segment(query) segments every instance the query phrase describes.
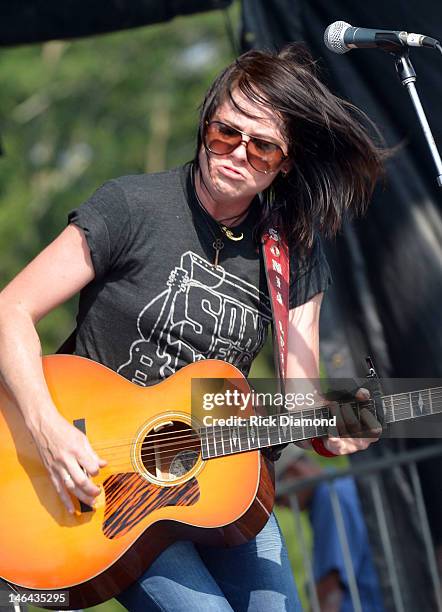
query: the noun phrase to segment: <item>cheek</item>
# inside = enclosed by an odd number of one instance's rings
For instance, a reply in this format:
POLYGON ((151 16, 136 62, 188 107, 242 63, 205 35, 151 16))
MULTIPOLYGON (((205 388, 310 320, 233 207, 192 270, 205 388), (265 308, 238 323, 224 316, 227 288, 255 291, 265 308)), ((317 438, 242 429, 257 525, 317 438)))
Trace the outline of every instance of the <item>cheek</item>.
POLYGON ((269 174, 259 173, 255 172, 254 174, 256 189, 257 187, 257 191, 263 191, 269 187, 273 182, 276 177, 276 174, 269 174))

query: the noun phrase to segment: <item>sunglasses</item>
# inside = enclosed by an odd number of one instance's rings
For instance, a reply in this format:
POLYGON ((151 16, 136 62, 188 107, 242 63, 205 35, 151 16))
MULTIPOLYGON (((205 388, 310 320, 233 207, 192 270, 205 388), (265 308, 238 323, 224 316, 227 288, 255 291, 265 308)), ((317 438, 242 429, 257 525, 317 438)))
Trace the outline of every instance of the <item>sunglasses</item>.
POLYGON ((205 122, 206 124, 203 136, 204 145, 207 151, 216 155, 224 155, 232 153, 244 141, 243 136, 248 136, 249 140, 246 143, 246 151, 247 159, 251 166, 257 171, 263 173, 271 173, 276 171, 287 157, 279 145, 247 134, 220 121, 205 122))

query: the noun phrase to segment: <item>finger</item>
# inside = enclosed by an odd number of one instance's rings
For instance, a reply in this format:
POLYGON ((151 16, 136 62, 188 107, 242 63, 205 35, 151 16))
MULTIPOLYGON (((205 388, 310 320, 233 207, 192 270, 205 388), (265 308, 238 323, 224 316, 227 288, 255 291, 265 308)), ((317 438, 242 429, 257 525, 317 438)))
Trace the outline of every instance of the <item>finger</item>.
POLYGON ((361 426, 360 422, 355 413, 351 404, 343 404, 341 408, 342 417, 345 423, 346 428, 351 436, 361 431, 361 426))
MULTIPOLYGON (((84 490, 84 488, 79 486, 70 475, 67 470, 63 470, 62 474, 62 489, 66 490, 68 494, 73 495, 86 504, 90 506, 93 506, 96 497, 100 491, 98 488, 98 493, 90 494, 84 490)), ((87 479, 87 477, 84 473, 84 478, 87 479)))
POLYGON ((72 487, 74 488, 69 488, 69 493, 73 496, 74 496, 80 501, 89 506, 93 507, 94 505, 96 496, 94 495, 89 495, 84 492, 84 490, 76 486, 72 487))
POLYGON ((80 491, 85 495, 91 498, 95 498, 100 492, 100 490, 88 476, 79 464, 77 460, 70 460, 66 466, 66 470, 71 477, 76 489, 74 489, 70 483, 68 488, 75 491, 76 496, 78 491, 80 491))
POLYGON ((339 437, 330 437, 328 438, 324 438, 324 444, 325 448, 336 455, 347 454, 343 445, 343 439, 339 437))
POLYGON ((50 473, 50 477, 53 484, 59 497, 69 513, 73 514, 75 510, 74 505, 70 496, 57 475, 53 473, 50 473))
POLYGON ((369 445, 374 443, 378 441, 378 437, 373 437, 375 436, 367 438, 366 437, 362 438, 360 438, 362 445, 360 449, 361 450, 365 450, 369 445))
POLYGON ((359 388, 355 394, 355 398, 360 401, 365 401, 371 398, 370 391, 367 389, 362 387, 360 388, 359 388))
POLYGON ((382 432, 382 426, 380 422, 376 418, 368 409, 364 408, 360 412, 361 419, 367 427, 364 430, 364 435, 367 435, 367 429, 370 434, 376 437, 380 436, 382 432))
POLYGON ((69 491, 73 491, 76 485, 68 471, 68 470, 63 469, 60 474, 60 479, 63 486, 69 491))
POLYGON ((328 449, 335 454, 340 455, 345 455, 352 454, 359 451, 364 450, 369 444, 361 438, 329 438, 325 443, 328 449))
POLYGON ((348 436, 348 432, 339 406, 336 402, 329 403, 329 408, 331 415, 336 417, 336 422, 337 436, 348 436))
POLYGON ((92 450, 87 441, 87 446, 82 452, 77 454, 77 460, 80 466, 85 469, 87 473, 93 476, 98 475, 100 466, 100 460, 96 453, 92 450))

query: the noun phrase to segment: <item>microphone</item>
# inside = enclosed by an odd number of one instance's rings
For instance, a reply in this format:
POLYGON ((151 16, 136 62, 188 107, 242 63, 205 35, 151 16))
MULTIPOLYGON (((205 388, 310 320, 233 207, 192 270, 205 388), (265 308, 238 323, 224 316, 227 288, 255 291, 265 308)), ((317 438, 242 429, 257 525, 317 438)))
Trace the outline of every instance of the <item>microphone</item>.
POLYGON ((324 42, 327 48, 331 51, 339 54, 343 54, 354 48, 379 48, 389 51, 397 51, 403 47, 426 47, 435 48, 439 45, 439 41, 435 39, 421 34, 409 33, 404 31, 380 30, 365 28, 353 27, 348 23, 344 21, 336 21, 327 27, 324 34, 324 42))

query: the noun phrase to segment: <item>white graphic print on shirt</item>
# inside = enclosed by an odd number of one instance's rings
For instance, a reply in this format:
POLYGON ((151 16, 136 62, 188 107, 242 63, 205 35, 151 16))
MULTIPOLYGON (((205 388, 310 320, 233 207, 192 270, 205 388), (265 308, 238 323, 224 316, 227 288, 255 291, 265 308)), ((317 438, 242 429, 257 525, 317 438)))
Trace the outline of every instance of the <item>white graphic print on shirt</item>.
POLYGON ((268 297, 251 284, 227 272, 220 265, 216 268, 198 255, 190 251, 182 255, 180 265, 170 272, 166 288, 143 308, 137 319, 138 338, 131 344, 129 359, 118 367, 118 372, 133 382, 143 386, 154 380, 162 379, 174 373, 180 366, 203 359, 216 358, 230 362, 247 374, 253 359, 265 341, 267 325, 271 320, 271 309, 268 297))

